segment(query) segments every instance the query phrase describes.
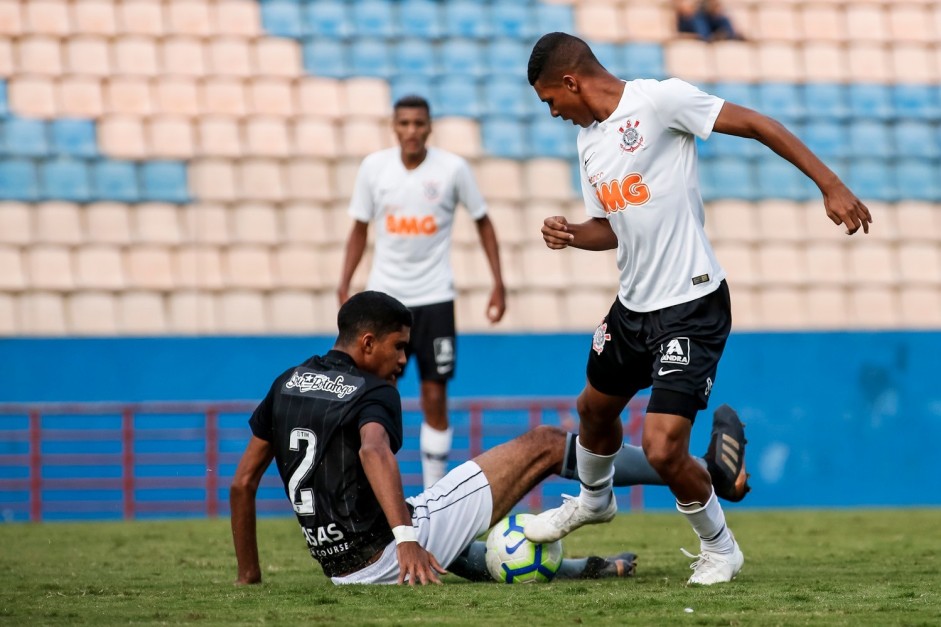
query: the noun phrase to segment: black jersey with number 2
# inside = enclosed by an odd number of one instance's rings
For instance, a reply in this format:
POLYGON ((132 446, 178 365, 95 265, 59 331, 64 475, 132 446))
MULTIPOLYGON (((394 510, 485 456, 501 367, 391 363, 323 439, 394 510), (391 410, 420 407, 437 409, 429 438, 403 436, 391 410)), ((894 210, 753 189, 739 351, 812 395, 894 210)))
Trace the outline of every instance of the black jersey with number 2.
POLYGON ((359 456, 361 441, 359 430, 365 423, 378 422, 387 430, 393 452, 398 452, 402 442, 402 422, 400 398, 396 388, 384 380, 359 370, 350 355, 332 349, 324 356, 315 356, 279 376, 248 422, 254 435, 272 443, 278 470, 312 555, 321 565, 327 576, 335 576, 357 570, 393 539, 390 527, 365 475, 359 456))

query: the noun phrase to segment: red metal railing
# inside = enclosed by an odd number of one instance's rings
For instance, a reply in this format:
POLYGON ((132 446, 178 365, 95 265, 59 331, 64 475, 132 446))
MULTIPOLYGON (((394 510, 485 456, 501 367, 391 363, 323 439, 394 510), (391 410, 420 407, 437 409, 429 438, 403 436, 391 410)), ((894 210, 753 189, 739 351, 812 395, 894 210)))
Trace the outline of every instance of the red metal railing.
MULTIPOLYGON (((126 519, 157 515, 206 515, 211 517, 228 513, 226 490, 249 433, 245 421, 257 403, 239 402, 0 404, 0 468, 8 471, 0 475, 0 511, 4 516, 39 521, 52 518, 89 517, 122 517, 126 519), (189 426, 174 428, 136 424, 139 419, 189 415, 189 426), (83 428, 80 420, 94 417, 113 426, 83 428), (148 450, 165 441, 184 445, 177 451, 148 450), (46 424, 51 418, 65 418, 68 428, 46 424), (70 499, 68 495, 77 491, 86 493, 70 499), (113 476, 100 476, 109 470, 113 476), (15 428, 18 420, 24 428, 15 428)), ((468 446, 453 452, 453 459, 477 456, 484 449, 484 437, 502 442, 544 422, 570 430, 578 429, 572 398, 506 399, 453 399, 450 404, 456 440, 466 435, 468 446), (526 413, 518 419, 499 416, 506 412, 526 413)), ((263 479, 258 504, 258 511, 290 513, 278 475, 270 468, 263 479)), ((410 448, 400 452, 406 486, 417 488, 420 484, 418 452, 410 448)), ((642 408, 636 402, 629 407, 625 436, 635 441, 640 431, 642 408)), ((533 511, 540 509, 547 490, 560 482, 550 480, 531 492, 524 500, 533 511)), ((641 509, 644 500, 640 486, 630 489, 630 508, 641 509)), ((413 414, 420 411, 418 400, 406 399, 402 409, 413 414)), ((406 438, 417 439, 417 419, 406 426, 406 438)))

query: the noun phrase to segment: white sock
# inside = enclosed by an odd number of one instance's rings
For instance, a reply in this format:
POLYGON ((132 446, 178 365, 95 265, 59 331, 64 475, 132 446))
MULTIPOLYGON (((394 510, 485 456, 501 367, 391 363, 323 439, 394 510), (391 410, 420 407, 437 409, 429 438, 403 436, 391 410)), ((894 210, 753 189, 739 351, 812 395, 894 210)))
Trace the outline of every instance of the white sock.
POLYGON ((576 465, 581 485, 579 499, 586 508, 597 511, 606 508, 611 498, 614 470, 614 460, 617 454, 605 455, 599 455, 585 449, 582 445, 579 438, 576 438, 576 465))
POLYGON ((701 540, 701 549, 707 551, 715 553, 732 553, 734 545, 734 539, 726 524, 724 513, 713 490, 705 505, 697 502, 689 504, 682 504, 677 501, 677 509, 686 516, 693 528, 701 540))
POLYGON ((453 432, 452 427, 442 431, 433 428, 423 421, 420 430, 420 446, 424 489, 428 488, 442 478, 447 473, 447 459, 451 449, 453 432))

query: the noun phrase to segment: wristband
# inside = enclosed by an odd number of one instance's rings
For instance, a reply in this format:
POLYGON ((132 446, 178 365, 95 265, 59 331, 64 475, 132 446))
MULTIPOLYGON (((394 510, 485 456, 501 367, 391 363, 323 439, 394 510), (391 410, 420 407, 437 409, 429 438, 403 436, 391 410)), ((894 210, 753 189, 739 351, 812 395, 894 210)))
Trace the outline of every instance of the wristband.
POLYGON ((396 546, 404 542, 417 542, 417 534, 414 526, 408 525, 401 525, 392 528, 392 532, 395 539, 396 546))

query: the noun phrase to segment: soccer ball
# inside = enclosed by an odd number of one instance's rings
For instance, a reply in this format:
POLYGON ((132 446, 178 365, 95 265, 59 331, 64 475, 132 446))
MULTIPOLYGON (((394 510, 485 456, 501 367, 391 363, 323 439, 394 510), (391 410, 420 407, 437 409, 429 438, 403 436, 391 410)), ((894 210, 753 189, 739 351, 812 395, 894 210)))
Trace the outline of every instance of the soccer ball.
POLYGON ((524 524, 534 516, 530 514, 518 514, 508 516, 495 525, 488 535, 485 556, 487 568, 491 575, 496 581, 506 583, 543 583, 551 581, 560 567, 562 560, 562 545, 560 541, 544 544, 535 544, 526 539, 523 532, 524 524))

